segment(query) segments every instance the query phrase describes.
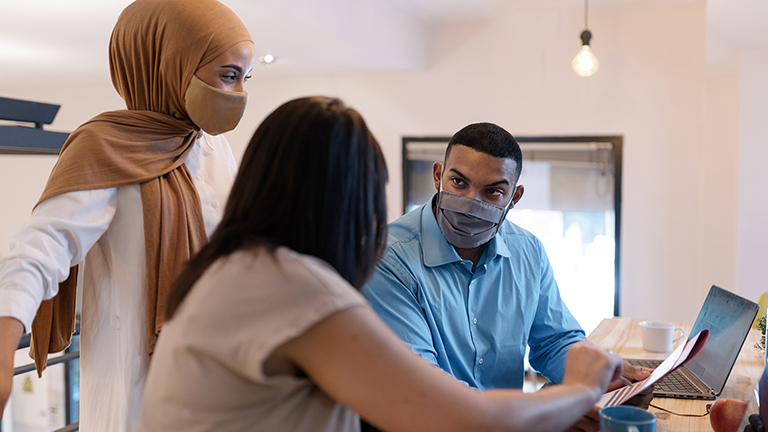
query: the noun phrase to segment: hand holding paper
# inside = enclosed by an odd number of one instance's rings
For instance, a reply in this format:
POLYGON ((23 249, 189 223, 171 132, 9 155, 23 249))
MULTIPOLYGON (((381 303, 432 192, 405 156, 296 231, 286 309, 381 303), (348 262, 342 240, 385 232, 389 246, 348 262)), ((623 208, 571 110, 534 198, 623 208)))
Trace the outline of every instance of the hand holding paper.
POLYGON ((685 343, 681 345, 666 358, 651 374, 647 379, 635 383, 629 386, 623 387, 603 395, 597 403, 597 406, 601 407, 616 406, 620 405, 660 380, 666 375, 695 357, 703 348, 709 336, 709 331, 705 329, 694 336, 685 343))

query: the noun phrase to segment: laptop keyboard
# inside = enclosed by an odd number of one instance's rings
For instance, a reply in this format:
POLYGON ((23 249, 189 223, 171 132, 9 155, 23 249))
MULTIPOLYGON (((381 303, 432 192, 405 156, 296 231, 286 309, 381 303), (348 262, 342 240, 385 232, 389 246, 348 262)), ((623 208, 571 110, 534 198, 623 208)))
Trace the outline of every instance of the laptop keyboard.
MULTIPOLYGON (((676 393, 701 393, 701 390, 694 385, 678 370, 674 370, 656 383, 654 385, 657 391, 676 393)), ((633 359, 630 364, 651 368, 655 368, 662 362, 654 360, 649 360, 633 359)))

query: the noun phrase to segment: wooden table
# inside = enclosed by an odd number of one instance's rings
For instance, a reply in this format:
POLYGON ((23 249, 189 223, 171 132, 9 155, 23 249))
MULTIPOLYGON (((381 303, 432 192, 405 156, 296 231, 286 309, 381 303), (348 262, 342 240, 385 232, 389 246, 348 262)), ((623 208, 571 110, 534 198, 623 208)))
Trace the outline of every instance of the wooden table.
MULTIPOLYGON (((748 414, 757 413, 758 409, 754 389, 763 371, 764 355, 752 347, 760 339, 760 332, 752 329, 745 342, 720 398, 731 398, 749 401, 748 414)), ((666 355, 645 351, 642 347, 639 320, 624 318, 604 319, 597 328, 589 335, 589 339, 599 346, 613 351, 618 355, 625 358, 652 359, 664 359, 666 355)), ((676 431, 696 432, 701 431, 713 431, 708 417, 682 417, 669 414, 652 407, 648 409, 657 416, 657 432, 676 431)), ((678 413, 702 414, 706 412, 706 405, 712 401, 663 398, 654 398, 653 404, 678 413)), ((693 324, 673 323, 686 329, 686 340, 693 324)))

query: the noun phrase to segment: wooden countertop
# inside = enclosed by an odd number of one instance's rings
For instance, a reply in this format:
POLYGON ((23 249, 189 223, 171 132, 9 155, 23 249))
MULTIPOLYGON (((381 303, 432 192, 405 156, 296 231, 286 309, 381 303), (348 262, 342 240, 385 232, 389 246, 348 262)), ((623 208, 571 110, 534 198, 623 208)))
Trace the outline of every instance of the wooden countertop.
MULTIPOLYGON (((739 355, 720 398, 731 398, 749 401, 748 414, 757 413, 758 409, 754 389, 763 372, 764 356, 753 347, 760 337, 760 332, 753 329, 748 336, 739 355)), ((613 350, 618 355, 625 358, 654 359, 663 359, 668 355, 645 351, 642 347, 639 320, 624 318, 604 319, 597 328, 589 335, 589 339, 602 348, 613 350)), ((711 432, 712 428, 708 417, 682 417, 669 414, 651 407, 648 409, 658 417, 657 432, 676 431, 696 432, 701 431, 711 432)), ((706 405, 712 401, 663 398, 654 398, 653 404, 678 413, 702 414, 706 412, 706 405)), ((692 327, 691 323, 672 323, 686 329, 686 340, 692 327)))

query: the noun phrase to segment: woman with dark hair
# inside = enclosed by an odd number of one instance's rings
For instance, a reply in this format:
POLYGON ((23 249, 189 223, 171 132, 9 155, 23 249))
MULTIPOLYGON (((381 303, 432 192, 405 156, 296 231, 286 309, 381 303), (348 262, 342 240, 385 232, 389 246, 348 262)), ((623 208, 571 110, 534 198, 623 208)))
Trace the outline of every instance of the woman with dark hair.
POLYGON ((245 154, 221 223, 208 243, 189 263, 186 271, 173 285, 166 315, 174 318, 164 326, 153 360, 139 418, 139 431, 359 431, 359 414, 376 426, 389 431, 476 430, 554 431, 566 429, 590 409, 621 369, 621 360, 585 341, 570 348, 563 383, 530 395, 514 389, 477 392, 444 374, 409 351, 375 314, 358 291, 373 270, 386 238, 385 185, 387 174, 382 152, 359 114, 336 99, 313 97, 290 101, 269 115, 257 130, 245 154))

